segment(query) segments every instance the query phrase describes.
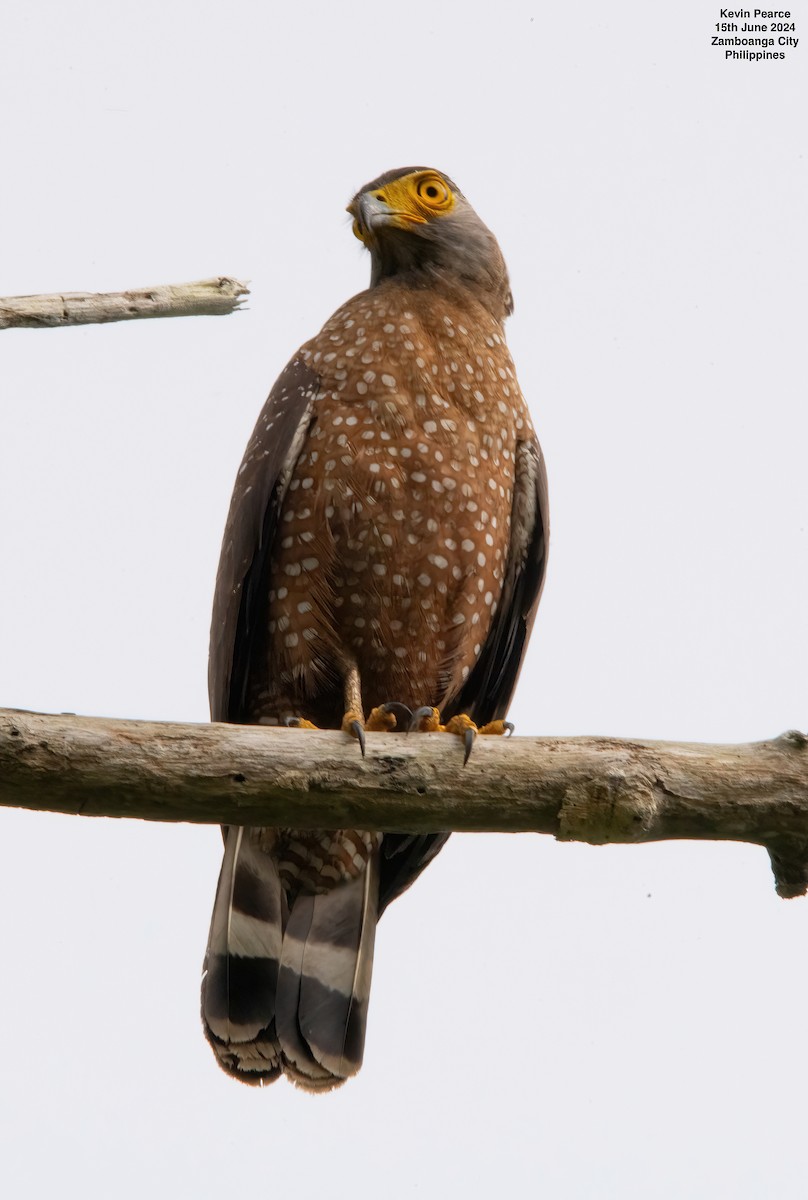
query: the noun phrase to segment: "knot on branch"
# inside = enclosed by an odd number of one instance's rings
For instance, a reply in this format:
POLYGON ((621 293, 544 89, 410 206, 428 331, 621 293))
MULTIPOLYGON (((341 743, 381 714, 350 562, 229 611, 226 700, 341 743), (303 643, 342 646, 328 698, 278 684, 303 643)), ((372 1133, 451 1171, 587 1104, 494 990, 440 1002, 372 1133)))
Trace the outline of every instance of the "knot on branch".
POLYGON ((612 770, 605 778, 593 776, 583 780, 579 779, 566 787, 559 813, 558 841, 585 841, 592 845, 642 840, 654 824, 660 803, 659 791, 650 777, 634 772, 626 773, 612 770))
POLYGON ((793 729, 785 732, 775 739, 775 745, 779 744, 788 749, 803 751, 808 747, 808 735, 799 730, 793 729))

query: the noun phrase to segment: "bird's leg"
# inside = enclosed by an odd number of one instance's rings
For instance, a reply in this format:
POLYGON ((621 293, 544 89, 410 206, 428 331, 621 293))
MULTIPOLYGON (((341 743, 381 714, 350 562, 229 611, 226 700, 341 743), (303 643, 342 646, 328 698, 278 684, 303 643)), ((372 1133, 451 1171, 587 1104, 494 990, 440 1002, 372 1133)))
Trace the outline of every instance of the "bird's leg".
POLYGON ((359 742, 362 756, 365 757, 365 724, 362 705, 360 675, 355 658, 345 653, 342 665, 343 669, 344 700, 345 710, 341 725, 342 731, 356 738, 359 742))
MULTIPOLYGON (((341 730, 358 740, 363 757, 366 749, 365 732, 388 732, 395 728, 404 732, 408 731, 412 718, 412 712, 407 706, 399 702, 392 701, 373 708, 366 722, 363 715, 360 676, 357 663, 353 657, 343 652, 341 667, 343 676, 344 700, 345 711, 340 726, 341 730)), ((302 729, 319 729, 313 722, 301 717, 289 715, 282 718, 280 723, 287 727, 302 729)))
POLYGON ((407 706, 399 702, 391 701, 373 708, 367 720, 364 719, 361 692, 361 683, 358 665, 353 657, 343 652, 342 670, 343 674, 345 713, 342 720, 341 730, 358 739, 363 757, 366 749, 365 732, 388 732, 396 728, 402 731, 408 731, 412 718, 412 712, 407 706))
POLYGON ((514 727, 512 723, 504 720, 494 720, 480 727, 465 713, 455 715, 445 725, 441 723, 439 709, 425 705, 413 714, 410 728, 422 732, 443 732, 452 734, 463 739, 465 748, 464 765, 468 760, 477 734, 486 736, 491 735, 503 736, 512 734, 514 727))

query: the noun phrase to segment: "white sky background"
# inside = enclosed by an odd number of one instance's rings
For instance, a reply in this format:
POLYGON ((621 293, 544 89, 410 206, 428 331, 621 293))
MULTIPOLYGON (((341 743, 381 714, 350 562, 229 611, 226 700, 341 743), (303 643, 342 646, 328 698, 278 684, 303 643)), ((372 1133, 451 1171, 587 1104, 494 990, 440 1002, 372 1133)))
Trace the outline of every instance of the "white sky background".
MULTIPOLYGON (((605 734, 702 741, 754 741, 806 723, 808 556, 806 549, 806 134, 808 39, 782 63, 727 62, 709 43, 719 3, 438 4, 50 3, 9 6, 0 43, 3 161, 1 294, 114 289, 230 273, 253 281, 249 311, 234 316, 0 334, 0 705, 125 717, 205 721, 208 618, 223 522, 240 454, 270 385, 298 345, 367 280, 368 263, 342 209, 358 186, 389 167, 427 163, 451 174, 502 242, 517 299, 508 337, 549 463, 553 532, 549 582, 512 715, 521 734, 605 734)), ((560 1200, 782 1195, 804 1186, 808 906, 777 900, 763 850, 715 843, 596 849, 534 837, 459 836, 381 923, 364 1070, 338 1094, 310 1098, 281 1083, 259 1093, 219 1073, 198 1024, 198 984, 222 846, 216 829, 80 819, 0 811, 0 1191, 7 1196, 338 1196, 541 1195, 560 1200)), ((805 40, 808 9, 792 8, 805 40)))

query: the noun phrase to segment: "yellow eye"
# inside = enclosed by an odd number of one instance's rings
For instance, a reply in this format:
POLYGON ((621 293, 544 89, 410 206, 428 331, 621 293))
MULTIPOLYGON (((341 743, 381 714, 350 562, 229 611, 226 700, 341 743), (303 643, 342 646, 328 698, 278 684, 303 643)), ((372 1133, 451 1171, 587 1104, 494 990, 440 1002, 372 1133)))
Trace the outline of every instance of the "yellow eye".
POLYGON ((452 206, 454 198, 446 183, 437 175, 430 174, 421 177, 416 184, 416 194, 420 202, 426 207, 434 211, 446 210, 452 206))

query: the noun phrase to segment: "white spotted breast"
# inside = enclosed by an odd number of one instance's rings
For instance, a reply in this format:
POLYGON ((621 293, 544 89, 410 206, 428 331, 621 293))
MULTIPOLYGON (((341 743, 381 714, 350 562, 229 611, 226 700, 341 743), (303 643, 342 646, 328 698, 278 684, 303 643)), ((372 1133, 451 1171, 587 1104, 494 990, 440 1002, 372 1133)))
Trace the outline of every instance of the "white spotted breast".
POLYGON ((339 310, 299 355, 322 377, 314 421, 293 468, 274 546, 269 618, 272 646, 287 675, 304 683, 328 669, 329 658, 346 650, 359 665, 365 708, 392 698, 412 705, 437 704, 460 685, 478 657, 499 599, 509 544, 516 443, 532 430, 501 327, 481 305, 452 305, 430 292, 381 286, 356 296, 339 310))

